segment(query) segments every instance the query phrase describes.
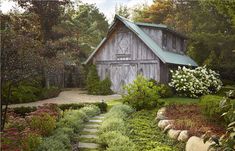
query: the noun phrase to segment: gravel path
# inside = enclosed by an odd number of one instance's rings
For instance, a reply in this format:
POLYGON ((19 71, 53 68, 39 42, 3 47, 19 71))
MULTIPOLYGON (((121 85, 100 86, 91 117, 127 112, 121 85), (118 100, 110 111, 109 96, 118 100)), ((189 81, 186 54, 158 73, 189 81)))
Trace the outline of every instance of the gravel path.
POLYGON ((58 97, 44 100, 29 103, 17 104, 8 105, 11 107, 30 106, 39 106, 44 104, 45 103, 53 103, 60 104, 77 103, 90 103, 99 102, 103 100, 106 102, 111 100, 120 99, 121 97, 121 95, 116 94, 103 96, 97 95, 88 95, 87 92, 79 89, 71 89, 73 90, 63 91, 61 92, 58 97))

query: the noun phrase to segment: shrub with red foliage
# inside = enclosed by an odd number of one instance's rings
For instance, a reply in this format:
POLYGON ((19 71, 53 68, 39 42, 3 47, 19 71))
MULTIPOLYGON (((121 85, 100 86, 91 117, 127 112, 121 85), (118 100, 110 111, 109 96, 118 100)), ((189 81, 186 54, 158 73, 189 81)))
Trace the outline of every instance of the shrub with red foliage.
POLYGON ((56 127, 56 121, 60 116, 60 110, 56 104, 43 104, 45 105, 39 107, 36 111, 30 113, 24 118, 23 118, 16 114, 11 110, 7 113, 7 118, 5 130, 1 133, 1 147, 0 149, 4 151, 22 151, 20 150, 28 151, 35 150, 37 147, 41 142, 41 136, 49 136, 51 133, 56 127))

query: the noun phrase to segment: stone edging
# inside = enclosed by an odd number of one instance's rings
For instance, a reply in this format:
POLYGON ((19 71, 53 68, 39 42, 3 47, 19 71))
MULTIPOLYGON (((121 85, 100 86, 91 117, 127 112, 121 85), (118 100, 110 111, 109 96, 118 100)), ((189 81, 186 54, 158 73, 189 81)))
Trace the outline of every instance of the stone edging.
MULTIPOLYGON (((199 137, 195 136, 192 136, 189 138, 188 130, 177 130, 173 129, 173 124, 174 120, 169 119, 165 116, 166 114, 166 107, 163 107, 159 109, 157 113, 157 118, 156 116, 155 120, 158 121, 158 127, 162 129, 164 133, 168 133, 166 134, 171 138, 179 141, 186 142, 186 146, 185 150, 188 151, 208 151, 208 148, 213 143, 208 141, 205 143, 203 143, 203 139, 199 137)), ((209 151, 211 151, 214 149, 210 149, 209 151)))

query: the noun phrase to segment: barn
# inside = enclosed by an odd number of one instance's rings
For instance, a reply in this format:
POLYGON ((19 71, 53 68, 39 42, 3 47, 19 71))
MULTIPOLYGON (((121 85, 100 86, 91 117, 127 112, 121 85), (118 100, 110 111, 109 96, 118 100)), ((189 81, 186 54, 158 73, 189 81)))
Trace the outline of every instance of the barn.
POLYGON ((117 93, 123 93, 123 85, 130 83, 135 79, 138 74, 140 74, 149 79, 154 79, 159 82, 163 83, 167 83, 169 80, 169 70, 172 69, 177 68, 177 66, 197 66, 196 62, 189 57, 190 56, 185 55, 186 43, 187 38, 183 35, 169 28, 165 25, 161 24, 155 24, 132 22, 121 16, 115 15, 114 20, 110 27, 106 37, 102 41, 85 62, 85 64, 95 64, 97 68, 98 74, 101 80, 108 76, 112 82, 112 90, 117 93))

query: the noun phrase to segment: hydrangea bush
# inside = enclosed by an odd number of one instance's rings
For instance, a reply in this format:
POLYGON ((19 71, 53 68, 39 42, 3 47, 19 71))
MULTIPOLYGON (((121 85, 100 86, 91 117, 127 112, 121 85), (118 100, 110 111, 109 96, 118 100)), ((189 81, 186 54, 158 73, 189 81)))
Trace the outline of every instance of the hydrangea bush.
POLYGON ((204 67, 198 67, 194 69, 190 69, 185 67, 178 67, 178 70, 172 71, 174 70, 171 70, 172 76, 171 82, 169 84, 170 86, 175 88, 176 92, 180 95, 192 97, 196 98, 202 95, 214 93, 220 90, 222 85, 222 83, 220 79, 219 78, 219 74, 214 71, 210 69, 206 68, 206 66, 202 66, 204 67))

